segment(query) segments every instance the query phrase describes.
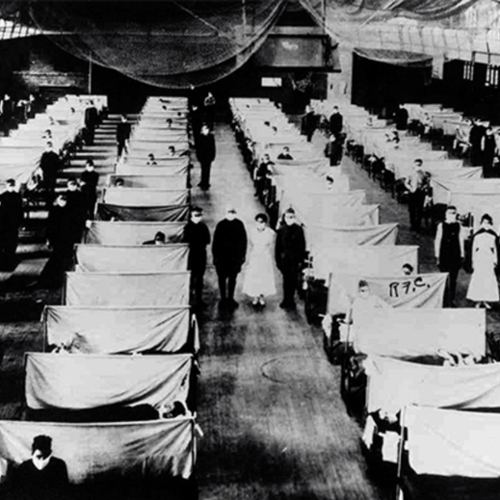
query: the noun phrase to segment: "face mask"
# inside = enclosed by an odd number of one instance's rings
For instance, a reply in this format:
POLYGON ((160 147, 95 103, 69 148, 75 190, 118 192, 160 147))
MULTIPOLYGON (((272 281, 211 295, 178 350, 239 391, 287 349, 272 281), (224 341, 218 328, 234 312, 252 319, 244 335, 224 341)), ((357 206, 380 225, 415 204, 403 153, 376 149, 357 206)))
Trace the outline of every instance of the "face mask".
POLYGON ((235 219, 236 215, 237 214, 231 213, 227 213, 226 218, 231 221, 235 219))
POLYGON ((32 459, 33 464, 35 468, 41 471, 42 470, 49 464, 51 456, 49 455, 48 457, 44 458, 33 456, 32 459))

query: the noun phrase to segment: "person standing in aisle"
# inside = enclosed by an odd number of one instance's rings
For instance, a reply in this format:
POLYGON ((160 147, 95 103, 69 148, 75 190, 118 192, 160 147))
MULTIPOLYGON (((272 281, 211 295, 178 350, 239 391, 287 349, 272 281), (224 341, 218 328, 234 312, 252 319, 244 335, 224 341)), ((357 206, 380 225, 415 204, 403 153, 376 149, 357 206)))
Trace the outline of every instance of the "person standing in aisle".
POLYGON ((16 191, 16 184, 14 179, 8 179, 6 183, 7 185, 6 190, 0 196, 0 256, 1 260, 0 264, 10 269, 15 263, 15 257, 18 241, 19 230, 22 225, 24 218, 24 214, 22 198, 20 193, 16 191))
POLYGON ((206 269, 207 255, 206 248, 210 243, 210 233, 208 228, 202 220, 203 214, 203 210, 199 207, 192 207, 190 220, 184 228, 183 235, 183 241, 189 245, 188 268, 191 272, 191 279, 192 285, 195 295, 195 303, 196 307, 203 307, 205 304, 202 298, 203 292, 204 274, 206 269))
POLYGON ((404 182, 405 186, 408 191, 408 207, 410 222, 410 229, 416 231, 420 230, 423 213, 425 194, 425 188, 424 173, 422 170, 423 161, 417 158, 414 162, 411 174, 405 178, 404 182))
POLYGON ((214 135, 205 123, 201 128, 200 133, 195 144, 197 157, 200 163, 201 169, 201 178, 199 186, 202 190, 208 190, 210 187, 210 175, 211 165, 215 158, 216 154, 216 147, 214 135))
POLYGON ((286 309, 295 309, 294 295, 298 287, 299 279, 299 274, 303 264, 306 253, 306 248, 305 237, 303 229, 296 221, 295 212, 291 207, 284 213, 283 222, 277 232, 275 251, 275 257, 277 266, 283 277, 283 300, 280 304, 280 307, 286 309))
POLYGON ((243 282, 243 292, 253 298, 252 306, 265 306, 265 296, 274 295, 276 294, 273 259, 273 251, 275 243, 275 232, 267 225, 268 219, 267 214, 261 213, 255 217, 256 225, 250 231, 249 236, 250 250, 248 262, 243 282))
POLYGON ((343 116, 341 115, 337 106, 333 106, 333 112, 329 120, 330 129, 330 133, 334 135, 338 139, 343 129, 343 116))
POLYGON ((491 309, 489 302, 499 302, 499 296, 498 284, 495 271, 498 264, 498 247, 499 243, 497 234, 493 229, 493 220, 489 214, 484 214, 481 219, 480 229, 473 235, 472 244, 472 274, 467 293, 467 299, 476 302, 476 308, 482 305, 487 309, 491 309))
POLYGON ((240 271, 246 259, 247 244, 247 236, 245 227, 242 221, 236 218, 236 209, 232 206, 228 206, 225 218, 218 223, 214 233, 212 249, 213 257, 213 261, 217 272, 220 292, 220 307, 226 307, 235 308, 239 305, 234 299, 234 294, 237 276, 240 271))
POLYGON ((85 169, 81 175, 80 179, 81 191, 83 195, 85 208, 85 213, 86 219, 91 220, 93 217, 97 195, 97 188, 99 180, 99 174, 95 170, 94 160, 90 159, 86 161, 85 169))
POLYGON ((306 114, 302 117, 301 122, 301 134, 306 136, 307 142, 311 142, 314 133, 317 128, 318 124, 318 116, 315 114, 310 105, 306 106, 306 114))
POLYGON ((41 155, 39 167, 42 173, 42 185, 45 190, 48 203, 52 202, 56 185, 57 175, 62 165, 60 156, 54 151, 52 142, 48 141, 46 149, 41 155))
POLYGON ((95 130, 99 123, 99 114, 97 109, 95 106, 93 101, 90 101, 88 107, 86 107, 84 114, 84 120, 86 132, 86 141, 87 145, 94 145, 95 130))
POLYGON ((116 131, 117 151, 117 159, 121 159, 120 158, 124 150, 128 152, 127 145, 130 137, 131 131, 131 124, 127 120, 126 116, 122 114, 120 119, 120 123, 118 123, 116 131))
POLYGON ((436 232, 435 243, 435 255, 440 271, 449 273, 448 300, 445 301, 448 305, 455 306, 455 296, 457 279, 464 254, 464 244, 461 229, 461 225, 457 218, 457 211, 455 206, 448 206, 445 213, 445 220, 438 224, 436 232))

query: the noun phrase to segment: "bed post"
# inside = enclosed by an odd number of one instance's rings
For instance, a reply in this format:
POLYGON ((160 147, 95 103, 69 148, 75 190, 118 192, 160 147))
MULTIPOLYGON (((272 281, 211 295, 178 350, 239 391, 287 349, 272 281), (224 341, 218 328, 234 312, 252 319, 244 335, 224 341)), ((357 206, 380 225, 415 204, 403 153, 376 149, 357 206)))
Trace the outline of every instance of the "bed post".
POLYGON ((398 452, 397 473, 396 477, 396 481, 395 500, 400 500, 402 497, 401 481, 403 457, 405 445, 405 441, 406 429, 405 425, 406 417, 406 406, 404 406, 401 411, 400 422, 400 436, 398 452))

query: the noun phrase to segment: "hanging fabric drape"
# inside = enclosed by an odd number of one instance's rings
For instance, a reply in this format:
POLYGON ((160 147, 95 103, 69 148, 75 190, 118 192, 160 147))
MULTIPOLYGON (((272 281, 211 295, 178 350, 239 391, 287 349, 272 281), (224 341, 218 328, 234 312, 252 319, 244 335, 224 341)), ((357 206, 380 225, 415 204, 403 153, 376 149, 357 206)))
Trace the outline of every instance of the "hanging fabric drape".
POLYGON ((180 88, 211 83, 228 75, 243 65, 260 47, 275 24, 285 5, 286 0, 267 0, 188 2, 181 0, 177 2, 105 2, 31 2, 30 15, 36 26, 43 30, 53 32, 51 39, 60 47, 78 57, 118 71, 137 80, 160 87, 180 88))
POLYGON ((359 56, 371 61, 403 67, 416 68, 432 68, 432 58, 425 54, 420 54, 411 52, 395 50, 365 49, 359 48, 355 48, 354 53, 359 56))

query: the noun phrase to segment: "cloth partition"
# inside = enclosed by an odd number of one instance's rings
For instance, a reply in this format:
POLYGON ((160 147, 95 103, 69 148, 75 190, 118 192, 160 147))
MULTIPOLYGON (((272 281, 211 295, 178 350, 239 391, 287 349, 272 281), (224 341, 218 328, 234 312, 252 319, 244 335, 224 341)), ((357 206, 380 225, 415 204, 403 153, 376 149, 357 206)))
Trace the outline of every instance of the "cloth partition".
POLYGON ((398 233, 398 223, 382 224, 374 226, 340 226, 334 227, 315 225, 306 225, 306 241, 309 248, 319 247, 328 249, 340 246, 361 245, 395 245, 398 233))
POLYGON ((148 153, 145 152, 143 157, 139 158, 127 157, 120 161, 118 165, 126 165, 138 167, 154 166, 159 167, 176 167, 189 166, 190 160, 189 152, 182 151, 178 154, 174 156, 167 156, 163 150, 159 152, 158 148, 154 148, 157 150, 152 152, 155 156, 156 165, 148 165, 148 153))
POLYGON ((43 316, 46 337, 45 346, 58 346, 71 353, 94 354, 130 354, 140 352, 156 352, 173 353, 185 350, 195 353, 199 347, 198 329, 195 321, 191 316, 190 306, 152 307, 88 307, 46 306, 43 316))
POLYGON ((302 193, 296 190, 292 191, 282 192, 279 209, 281 215, 289 208, 294 208, 298 218, 301 222, 306 223, 310 217, 314 217, 321 213, 328 212, 335 209, 332 207, 360 207, 365 201, 366 195, 364 190, 354 190, 347 193, 336 193, 332 192, 318 193, 302 193))
POLYGON ((297 171, 284 167, 280 166, 274 169, 277 174, 273 178, 273 182, 279 191, 297 190, 297 186, 301 186, 302 192, 311 193, 346 193, 350 191, 350 184, 349 177, 334 168, 323 171, 323 175, 319 175, 310 171, 305 171, 301 170, 297 171), (328 174, 334 181, 332 191, 327 191, 326 178, 328 174))
POLYGON ((188 396, 193 359, 191 354, 154 355, 142 356, 119 355, 26 353, 25 388, 27 406, 33 410, 52 409, 79 410, 98 408, 114 405, 125 406, 134 406, 146 404, 158 409, 163 405, 170 406, 176 401, 186 401, 188 396))
MULTIPOLYGON (((435 172, 438 173, 442 170, 447 172, 452 170, 461 171, 462 169, 467 171, 471 168, 475 169, 476 167, 464 167, 463 160, 449 159, 444 160, 426 160, 422 167, 422 170, 430 172, 431 174, 435 172)), ((414 160, 418 157, 408 156, 392 166, 396 179, 406 177, 412 173, 414 168, 414 160)))
POLYGON ((185 177, 189 172, 189 161, 188 161, 173 165, 169 164, 165 166, 159 165, 147 166, 137 165, 133 163, 120 163, 116 165, 116 173, 118 176, 127 175, 155 176, 160 175, 185 177))
POLYGON ((255 156, 258 160, 262 159, 263 155, 267 153, 273 161, 280 161, 276 158, 282 151, 285 146, 289 147, 291 156, 293 157, 293 161, 298 161, 315 160, 318 156, 318 152, 314 150, 311 144, 307 142, 303 142, 303 136, 292 137, 288 134, 279 141, 277 137, 267 137, 260 142, 255 144, 255 156))
POLYGON ((141 207, 127 206, 98 203, 97 208, 97 219, 107 221, 113 220, 120 221, 158 221, 168 222, 187 221, 189 214, 189 205, 180 205, 141 207))
POLYGON ((190 272, 162 273, 89 273, 67 272, 66 276, 65 295, 65 304, 72 306, 162 306, 178 305, 189 305, 190 272))
POLYGON ((140 207, 168 205, 185 205, 189 203, 190 194, 188 190, 169 190, 151 189, 119 187, 109 187, 104 190, 103 197, 103 202, 108 204, 134 206, 140 207))
POLYGON ((77 270, 81 272, 156 272, 183 271, 187 270, 187 263, 189 248, 187 244, 148 245, 134 246, 113 246, 78 244, 75 253, 78 265, 77 270))
POLYGON ((143 242, 153 239, 156 232, 164 232, 167 242, 174 243, 178 243, 182 241, 184 228, 185 224, 181 222, 153 222, 131 221, 119 222, 97 221, 89 221, 90 225, 87 229, 85 236, 85 244, 120 246, 131 246, 142 245, 143 242))
POLYGON ((357 293, 359 280, 363 280, 367 282, 372 293, 380 297, 394 308, 442 308, 448 273, 438 273, 407 276, 367 276, 362 274, 345 275, 340 269, 338 273, 331 273, 329 281, 327 311, 331 314, 347 313, 357 293))
MULTIPOLYGON (((460 214, 469 213, 473 207, 483 206, 487 208, 488 206, 500 204, 500 179, 488 179, 461 181, 457 181, 438 179, 432 179, 433 195, 435 203, 452 204, 456 206, 460 214)), ((488 213, 486 208, 485 213, 488 213)))
POLYGON ((124 175, 122 176, 114 174, 109 176, 107 184, 110 186, 114 186, 118 178, 124 181, 124 187, 135 188, 142 188, 172 190, 179 190, 186 189, 187 185, 187 176, 167 175, 124 175))
POLYGON ((435 408, 462 409, 500 409, 500 364, 493 364, 450 367, 426 365, 398 360, 385 357, 374 356, 369 358, 363 363, 368 376, 367 403, 367 412, 371 413, 380 410, 396 415, 404 406, 415 405, 435 408))
POLYGON ((357 325, 352 339, 355 350, 361 353, 399 358, 407 358, 425 355, 436 355, 441 348, 446 351, 483 357, 486 349, 485 326, 485 310, 473 309, 406 309, 398 308, 372 314, 366 324, 357 325))
POLYGON ((402 265, 409 263, 418 273, 418 246, 393 245, 375 246, 364 246, 325 248, 313 248, 311 252, 314 278, 327 281, 331 272, 342 272, 346 274, 362 274, 368 276, 379 274, 389 276, 401 274, 402 265))
POLYGON ((385 166, 387 170, 394 172, 397 165, 406 164, 413 161, 418 158, 422 159, 425 171, 425 165, 432 162, 433 163, 441 161, 448 161, 448 153, 445 151, 423 150, 396 150, 386 153, 385 157, 385 166))
POLYGON ((472 478, 498 478, 500 474, 500 415, 494 414, 408 406, 405 410, 404 423, 408 431, 408 440, 406 444, 409 451, 408 458, 410 467, 418 474, 430 474, 442 476, 460 476, 472 478))
POLYGON ((316 224, 320 226, 328 226, 332 227, 336 224, 340 224, 343 226, 374 226, 379 224, 380 212, 379 205, 361 205, 356 207, 350 207, 334 206, 328 211, 317 213, 313 219, 316 224))
POLYGON ((319 157, 314 157, 310 158, 289 160, 272 160, 276 163, 271 167, 277 175, 284 175, 292 171, 298 170, 302 173, 304 170, 311 171, 322 171, 323 169, 330 170, 329 160, 327 158, 319 157))
POLYGON ((53 441, 53 454, 66 462, 70 482, 78 484, 103 477, 110 474, 129 477, 178 476, 188 479, 193 471, 195 455, 194 419, 190 417, 180 417, 173 419, 142 422, 73 424, 0 420, 0 457, 19 465, 30 457, 33 437, 39 435, 49 435, 53 441))

